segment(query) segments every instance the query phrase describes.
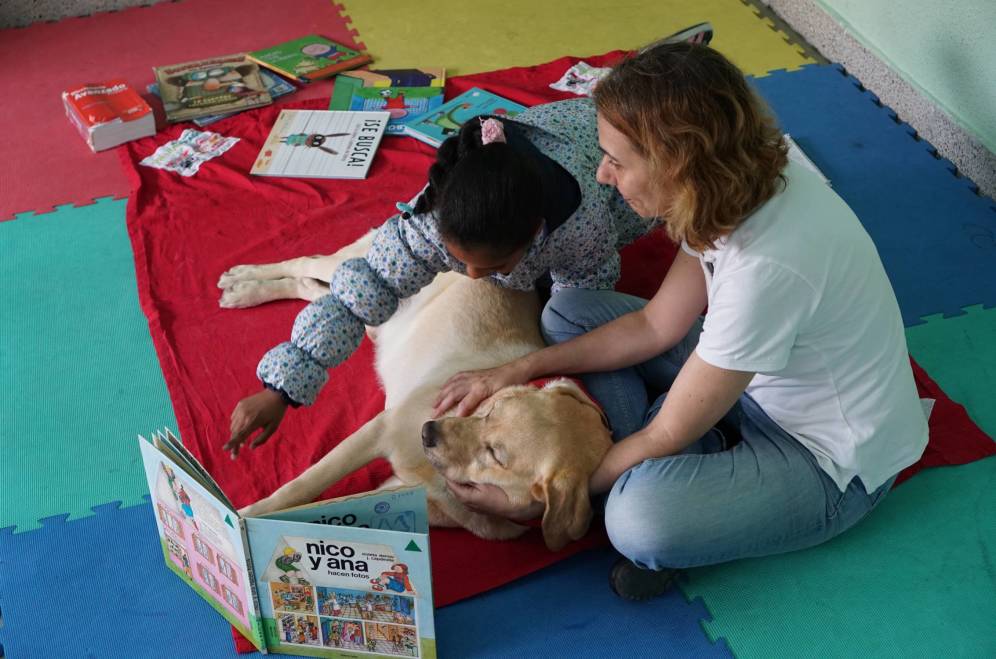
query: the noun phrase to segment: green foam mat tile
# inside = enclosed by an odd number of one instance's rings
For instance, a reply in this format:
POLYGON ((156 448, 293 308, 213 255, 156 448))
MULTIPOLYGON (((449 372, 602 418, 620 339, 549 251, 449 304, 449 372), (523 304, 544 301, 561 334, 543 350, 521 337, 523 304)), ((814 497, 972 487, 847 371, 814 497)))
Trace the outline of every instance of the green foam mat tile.
POLYGON ((905 329, 909 351, 950 397, 963 405, 974 422, 991 437, 996 438, 996 406, 993 402, 993 396, 996 391, 996 308, 984 309, 981 304, 964 308, 965 314, 945 318, 942 314, 923 317, 924 323, 905 329))
POLYGON ((798 552, 693 570, 684 588, 690 596, 701 596, 714 617, 703 625, 711 638, 723 637, 737 658, 830 657, 996 657, 996 571, 992 562, 996 548, 996 459, 986 459, 965 466, 928 470, 889 494, 870 516, 854 528, 826 544, 798 552))
POLYGON ((24 214, 0 225, 0 392, 0 527, 17 526, 17 532, 39 528, 38 519, 68 512, 71 518, 92 515, 91 506, 118 499, 126 505, 139 504, 147 490, 135 435, 176 423, 146 321, 139 307, 132 254, 125 226, 125 201, 103 198, 86 207, 60 206, 45 215, 24 214))

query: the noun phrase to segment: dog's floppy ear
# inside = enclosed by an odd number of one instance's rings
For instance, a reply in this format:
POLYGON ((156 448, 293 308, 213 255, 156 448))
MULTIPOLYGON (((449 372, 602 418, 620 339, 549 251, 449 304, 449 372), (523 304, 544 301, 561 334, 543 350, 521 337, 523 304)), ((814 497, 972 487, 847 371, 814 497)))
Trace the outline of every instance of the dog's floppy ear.
POLYGON ((569 379, 561 378, 562 379, 553 380, 544 385, 543 389, 571 396, 583 404, 587 405, 595 409, 599 412, 601 419, 606 428, 610 428, 608 420, 602 408, 580 387, 569 379))
POLYGON ((573 540, 580 539, 587 531, 592 515, 586 477, 577 472, 572 472, 561 470, 548 477, 543 478, 532 485, 531 492, 534 498, 545 501, 546 507, 542 520, 542 530, 545 543, 550 550, 557 551, 573 540))

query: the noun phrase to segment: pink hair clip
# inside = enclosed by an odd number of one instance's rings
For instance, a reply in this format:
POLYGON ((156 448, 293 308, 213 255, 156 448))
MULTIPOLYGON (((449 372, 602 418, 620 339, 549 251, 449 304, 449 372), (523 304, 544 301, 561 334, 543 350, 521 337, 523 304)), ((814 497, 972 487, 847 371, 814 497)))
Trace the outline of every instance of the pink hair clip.
POLYGON ((492 143, 506 143, 506 138, 503 124, 499 121, 493 118, 481 119, 481 135, 482 145, 486 145, 492 143))

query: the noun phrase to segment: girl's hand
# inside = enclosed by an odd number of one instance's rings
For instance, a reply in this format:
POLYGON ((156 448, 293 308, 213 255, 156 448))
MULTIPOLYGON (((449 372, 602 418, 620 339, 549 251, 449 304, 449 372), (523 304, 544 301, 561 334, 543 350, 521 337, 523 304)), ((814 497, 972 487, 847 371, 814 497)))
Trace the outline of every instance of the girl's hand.
POLYGON ((527 521, 541 516, 545 510, 545 504, 541 501, 533 501, 525 506, 513 506, 504 490, 494 485, 484 484, 459 483, 447 480, 447 487, 456 499, 472 511, 480 513, 500 516, 518 522, 527 521))
POLYGON ((468 416, 482 401, 498 392, 503 387, 528 383, 529 375, 514 362, 496 368, 483 370, 461 372, 451 377, 441 388, 433 405, 433 418, 438 417, 456 404, 455 416, 468 416))
POLYGON ((277 429, 286 411, 287 405, 280 393, 268 389, 264 390, 243 399, 236 405, 231 416, 230 430, 231 437, 222 448, 230 452, 232 459, 236 458, 242 444, 257 430, 263 430, 251 443, 250 447, 255 448, 263 444, 277 429))

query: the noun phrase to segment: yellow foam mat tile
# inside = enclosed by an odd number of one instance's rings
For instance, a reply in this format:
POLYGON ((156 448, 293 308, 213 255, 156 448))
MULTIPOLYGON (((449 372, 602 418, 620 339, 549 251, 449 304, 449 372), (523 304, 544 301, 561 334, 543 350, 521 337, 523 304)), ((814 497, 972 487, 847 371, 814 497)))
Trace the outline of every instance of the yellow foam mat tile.
POLYGON ((449 75, 462 75, 516 66, 533 65, 568 55, 583 57, 620 49, 633 49, 692 24, 709 20, 716 31, 712 45, 732 59, 746 74, 759 76, 776 69, 790 70, 815 61, 753 8, 740 0, 701 0, 694 2, 671 0, 634 0, 613 2, 590 0, 547 2, 540 0, 509 0, 499 3, 461 3, 439 0, 345 0, 339 8, 375 60, 374 67, 401 68, 416 66, 445 66, 449 75))

